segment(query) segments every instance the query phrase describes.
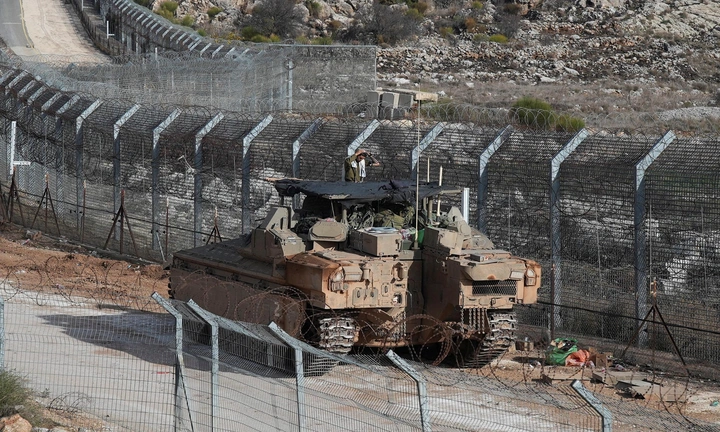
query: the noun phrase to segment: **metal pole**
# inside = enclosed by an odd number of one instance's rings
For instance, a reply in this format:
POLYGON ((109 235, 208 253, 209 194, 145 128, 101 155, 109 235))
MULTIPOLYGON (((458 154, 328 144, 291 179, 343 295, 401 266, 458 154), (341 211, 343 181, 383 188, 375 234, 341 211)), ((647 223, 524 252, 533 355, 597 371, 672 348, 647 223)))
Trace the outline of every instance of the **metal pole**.
POLYGON ((223 113, 218 113, 197 133, 195 139, 194 170, 193 174, 194 178, 194 228, 193 245, 197 246, 202 243, 202 169, 203 165, 202 148, 202 140, 224 117, 223 113))
POLYGON ((560 181, 559 176, 561 165, 590 134, 586 129, 582 129, 554 156, 551 163, 550 184, 550 216, 551 224, 550 231, 552 270, 551 279, 552 312, 551 323, 551 337, 555 337, 555 327, 562 327, 562 318, 558 307, 561 303, 562 299, 561 244, 560 215, 560 181))
POLYGON ((273 116, 269 115, 254 127, 243 139, 242 183, 242 233, 246 233, 251 229, 252 221, 250 203, 250 169, 251 171, 249 152, 252 141, 272 122, 273 116))
POLYGON ((190 431, 194 430, 193 410, 189 406, 190 399, 185 384, 185 378, 183 347, 183 332, 182 315, 178 310, 174 308, 170 302, 163 298, 156 292, 150 296, 170 314, 176 319, 175 340, 176 344, 175 385, 175 403, 174 430, 178 432, 186 430, 179 422, 182 412, 182 399, 184 398, 187 404, 190 431))
POLYGON ((413 368, 404 360, 398 356, 391 350, 389 350, 386 355, 396 366, 410 376, 416 383, 418 391, 418 399, 420 412, 422 432, 431 432, 432 430, 429 412, 429 408, 426 379, 413 368))
MULTIPOLYGON (((159 209, 159 181, 160 159, 160 147, 159 145, 162 132, 180 115, 181 111, 176 109, 164 120, 157 127, 153 129, 153 136, 152 157, 151 168, 152 172, 151 187, 152 200, 151 205, 151 230, 153 234, 158 232, 157 214, 159 209)), ((152 246, 153 250, 157 249, 158 245, 157 235, 152 235, 152 246)), ((165 250, 167 251, 167 240, 166 238, 165 250)), ((167 223, 166 225, 166 237, 167 235, 167 223)), ((166 215, 167 213, 167 205, 166 207, 166 215)))
POLYGON ((219 406, 219 334, 217 317, 203 309, 192 300, 186 304, 205 321, 211 326, 211 354, 212 358, 211 375, 211 402, 210 425, 210 431, 215 430, 214 426, 217 415, 217 409, 219 406))
POLYGON ((645 174, 647 169, 676 138, 672 131, 668 131, 663 137, 659 139, 653 147, 636 166, 634 206, 634 241, 635 263, 635 282, 636 302, 635 306, 636 326, 638 333, 638 346, 644 346, 647 342, 647 333, 642 331, 644 324, 642 320, 646 314, 647 306, 647 291, 649 285, 647 279, 647 260, 645 246, 646 240, 644 223, 645 219, 645 174))
POLYGON ((582 398, 589 404, 591 408, 599 414, 602 419, 602 432, 612 432, 612 413, 602 405, 602 403, 595 397, 593 393, 587 390, 580 381, 576 379, 572 382, 571 386, 578 394, 582 398))
POLYGON ((478 202, 477 206, 478 220, 478 228, 483 234, 487 234, 487 219, 486 215, 487 211, 488 177, 487 167, 490 159, 499 148, 510 136, 513 130, 511 126, 505 126, 495 138, 481 154, 479 158, 478 185, 478 202))
POLYGON ((285 333, 274 321, 269 324, 269 329, 279 337, 294 350, 294 354, 296 377, 296 394, 297 402, 298 424, 298 431, 302 432, 306 430, 305 424, 304 393, 305 386, 304 377, 304 370, 302 345, 296 340, 285 333))

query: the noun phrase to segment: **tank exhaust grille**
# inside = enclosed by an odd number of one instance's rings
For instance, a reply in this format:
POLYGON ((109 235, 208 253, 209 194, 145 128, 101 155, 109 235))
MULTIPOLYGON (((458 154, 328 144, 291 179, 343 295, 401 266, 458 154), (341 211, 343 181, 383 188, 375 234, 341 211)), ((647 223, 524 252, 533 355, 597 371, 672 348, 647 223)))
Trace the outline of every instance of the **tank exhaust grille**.
POLYGON ((515 296, 517 292, 517 281, 511 280, 485 280, 481 281, 473 281, 473 295, 504 295, 515 296))

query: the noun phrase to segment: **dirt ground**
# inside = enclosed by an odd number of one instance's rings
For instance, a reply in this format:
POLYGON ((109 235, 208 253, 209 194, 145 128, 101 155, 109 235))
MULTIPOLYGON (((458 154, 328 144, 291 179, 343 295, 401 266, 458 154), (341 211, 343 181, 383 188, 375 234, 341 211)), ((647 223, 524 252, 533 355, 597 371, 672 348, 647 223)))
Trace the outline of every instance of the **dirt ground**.
POLYGON ((45 236, 40 232, 9 224, 0 225, 0 281, 7 282, 15 289, 49 292, 66 296, 80 296, 92 298, 104 303, 142 310, 156 310, 156 302, 150 298, 154 291, 167 298, 167 273, 160 264, 129 262, 110 258, 102 253, 80 245, 73 244, 62 238, 58 239, 45 236))
MULTIPOLYGON (((150 297, 154 291, 167 298, 167 272, 160 264, 132 262, 115 259, 98 251, 60 239, 45 236, 38 231, 30 230, 6 223, 0 227, 0 276, 3 282, 9 282, 18 289, 58 293, 63 295, 82 296, 96 299, 103 303, 144 310, 157 310, 157 305, 150 297)), ((665 383, 680 388, 686 402, 669 404, 663 401, 632 398, 612 387, 592 380, 592 369, 574 367, 542 366, 543 350, 526 352, 511 352, 492 364, 478 370, 467 372, 492 377, 512 387, 524 381, 552 381, 549 386, 567 385, 574 379, 581 379, 584 385, 594 392, 647 408, 651 408, 707 422, 716 422, 720 427, 720 386, 716 383, 695 379, 671 379, 663 378, 665 383)))

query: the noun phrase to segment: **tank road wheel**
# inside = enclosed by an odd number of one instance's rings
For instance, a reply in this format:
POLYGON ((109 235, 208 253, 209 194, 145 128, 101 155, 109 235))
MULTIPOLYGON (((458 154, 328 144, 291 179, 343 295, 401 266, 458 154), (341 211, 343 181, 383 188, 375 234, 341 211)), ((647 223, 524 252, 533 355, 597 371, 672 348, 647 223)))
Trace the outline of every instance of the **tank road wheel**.
POLYGON ((383 353, 394 347, 404 347, 403 351, 407 350, 407 354, 412 360, 437 366, 450 354, 452 347, 452 330, 443 322, 429 315, 418 314, 397 321, 387 330, 383 346, 383 353))
POLYGON ((488 312, 488 318, 489 330, 486 334, 476 332, 463 335, 458 339, 456 339, 455 358, 458 367, 465 368, 481 368, 504 354, 515 341, 515 330, 517 326, 516 314, 511 312, 488 312))
POLYGON ((294 293, 281 289, 271 290, 246 297, 232 308, 232 315, 234 320, 267 325, 274 322, 287 333, 294 337, 299 337, 304 323, 307 319, 306 312, 306 299, 297 297, 294 293))

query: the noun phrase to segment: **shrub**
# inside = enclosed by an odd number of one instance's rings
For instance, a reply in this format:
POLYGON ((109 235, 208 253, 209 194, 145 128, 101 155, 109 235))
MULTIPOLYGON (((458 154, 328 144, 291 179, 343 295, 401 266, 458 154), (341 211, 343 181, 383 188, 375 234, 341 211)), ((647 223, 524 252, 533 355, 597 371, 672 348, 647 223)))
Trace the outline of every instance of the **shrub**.
POLYGON ((509 3, 504 6, 504 11, 507 13, 511 15, 519 15, 522 10, 522 6, 518 4, 514 3, 509 3))
MULTIPOLYGON (((407 15, 404 11, 397 9, 378 3, 373 3, 372 8, 366 11, 364 16, 360 16, 358 21, 364 23, 364 32, 370 35, 377 43, 381 44, 385 43, 392 44, 410 37, 418 33, 420 28, 417 21, 407 15)), ((357 34, 363 33, 361 28, 354 31, 357 34)), ((350 30, 349 34, 354 33, 350 30)))
POLYGON ((334 32, 332 33, 339 31, 342 27, 343 26, 342 22, 341 22, 337 20, 331 20, 328 24, 328 26, 331 32, 334 32))
POLYGON ((17 407, 25 405, 31 398, 31 393, 25 386, 23 379, 18 375, 12 372, 3 369, 0 373, 0 417, 10 416, 18 412, 17 407))
POLYGON ((202 29, 198 29, 197 32, 200 36, 204 37, 207 36, 207 32, 204 29, 200 28, 202 29))
POLYGON ((520 123, 528 126, 548 129, 554 124, 557 117, 550 104, 538 99, 525 96, 514 103, 511 110, 511 114, 515 116, 520 123))
POLYGON ((454 34, 454 29, 451 27, 440 27, 439 29, 439 33, 442 37, 446 38, 454 34))
POLYGON ((412 8, 407 10, 406 15, 411 18, 418 22, 422 21, 423 17, 422 13, 420 13, 416 8, 412 8))
POLYGON ((173 13, 164 9, 159 9, 157 12, 157 14, 166 19, 172 22, 175 18, 173 13))
POLYGON ((189 15, 185 15, 180 21, 180 23, 182 26, 191 27, 194 25, 194 19, 193 17, 189 15))
POLYGON ((577 132, 585 127, 585 123, 583 119, 578 118, 563 114, 556 117, 555 129, 560 132, 577 132))
POLYGON ((474 18, 470 17, 467 17, 464 21, 463 25, 465 29, 469 32, 474 32, 477 26, 477 22, 474 18))
POLYGON ((270 38, 260 34, 256 34, 251 38, 250 39, 251 42, 260 43, 270 43, 271 41, 271 39, 270 38))
POLYGON ((213 20, 219 13, 223 12, 223 8, 222 10, 220 7, 215 6, 208 9, 207 14, 210 20, 213 20))
POLYGON ((311 44, 314 45, 331 45, 333 41, 332 37, 327 36, 329 37, 319 37, 312 39, 311 44))
POLYGON ((484 5, 481 1, 473 1, 471 5, 471 8, 476 10, 480 10, 483 9, 484 5))
POLYGON ((473 41, 477 43, 482 42, 487 42, 489 38, 486 34, 482 33, 478 33, 473 36, 473 41))
POLYGON ((252 11, 252 16, 250 20, 250 24, 257 29, 259 33, 267 36, 274 34, 283 37, 294 37, 298 30, 302 17, 299 11, 295 7, 295 2, 292 0, 267 0, 261 4, 256 4, 252 11))
POLYGON ((245 40, 250 40, 254 37, 261 34, 260 33, 260 32, 252 26, 246 26, 241 29, 240 34, 241 38, 245 40))
POLYGON ((178 6, 178 3, 174 1, 166 1, 160 4, 160 10, 168 11, 169 12, 174 15, 177 10, 178 6))
POLYGON ((421 15, 425 15, 425 12, 426 14, 428 8, 428 4, 425 2, 417 2, 414 6, 414 7, 421 15))
POLYGON ((505 35, 499 34, 493 34, 495 35, 491 35, 488 39, 490 42, 499 43, 507 43, 508 39, 505 35))

